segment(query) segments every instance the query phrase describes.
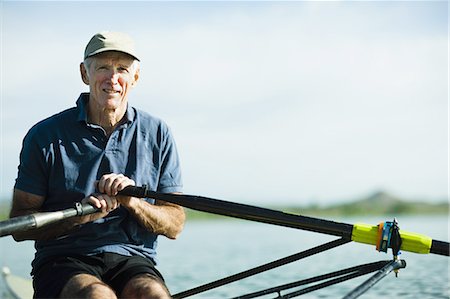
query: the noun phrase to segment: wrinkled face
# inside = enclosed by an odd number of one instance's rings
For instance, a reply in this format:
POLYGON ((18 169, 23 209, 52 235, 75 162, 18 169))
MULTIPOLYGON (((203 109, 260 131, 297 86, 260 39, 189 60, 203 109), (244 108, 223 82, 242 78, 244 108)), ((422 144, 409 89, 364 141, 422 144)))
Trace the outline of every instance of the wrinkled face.
POLYGON ((105 110, 113 110, 126 106, 128 93, 135 85, 139 76, 139 68, 137 63, 133 63, 133 58, 125 54, 118 52, 105 52, 89 58, 89 65, 81 64, 81 73, 84 84, 89 85, 90 93, 90 104, 95 104, 96 109, 105 110))

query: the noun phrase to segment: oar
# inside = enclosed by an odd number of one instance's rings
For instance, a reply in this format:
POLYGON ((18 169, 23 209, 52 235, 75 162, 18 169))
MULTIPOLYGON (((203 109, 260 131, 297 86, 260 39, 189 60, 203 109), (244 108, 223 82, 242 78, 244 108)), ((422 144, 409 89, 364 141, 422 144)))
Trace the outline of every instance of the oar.
POLYGON ((98 209, 89 204, 76 203, 74 207, 59 211, 51 212, 44 212, 36 213, 28 215, 16 217, 0 222, 0 237, 12 234, 18 232, 25 231, 42 227, 71 217, 92 214, 98 211, 98 209))
MULTIPOLYGON (((145 187, 128 186, 120 194, 143 198, 147 197, 174 203, 184 207, 199 211, 282 226, 294 228, 342 237, 356 242, 377 245, 379 236, 379 227, 375 225, 359 224, 354 225, 316 218, 291 214, 279 211, 238 203, 198 196, 189 195, 160 193, 149 190, 145 187)), ((98 210, 89 204, 83 205, 76 203, 76 207, 54 212, 42 212, 14 218, 0 222, 0 237, 21 231, 37 228, 75 216, 85 215, 94 213, 98 210)), ((428 236, 399 230, 402 241, 401 250, 419 253, 430 253, 448 256, 450 244, 444 241, 434 240, 428 236)))
MULTIPOLYGON (((277 225, 343 237, 356 242, 368 244, 377 245, 379 237, 379 228, 377 225, 359 224, 354 225, 316 218, 296 215, 274 210, 243 204, 221 200, 198 196, 189 195, 160 193, 151 191, 144 187, 129 186, 120 192, 120 194, 143 198, 146 197, 177 204, 184 207, 199 211, 249 220, 277 225)), ((434 240, 427 236, 400 230, 400 234, 402 241, 401 250, 425 254, 430 253, 448 256, 450 255, 449 250, 450 244, 444 241, 434 240)))

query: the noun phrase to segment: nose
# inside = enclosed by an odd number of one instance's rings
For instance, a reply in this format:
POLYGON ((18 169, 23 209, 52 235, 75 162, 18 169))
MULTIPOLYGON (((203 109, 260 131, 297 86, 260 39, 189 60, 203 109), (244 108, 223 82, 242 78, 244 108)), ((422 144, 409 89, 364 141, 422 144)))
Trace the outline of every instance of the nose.
POLYGON ((114 84, 116 84, 118 82, 119 74, 116 70, 110 70, 112 71, 108 72, 107 78, 114 84))

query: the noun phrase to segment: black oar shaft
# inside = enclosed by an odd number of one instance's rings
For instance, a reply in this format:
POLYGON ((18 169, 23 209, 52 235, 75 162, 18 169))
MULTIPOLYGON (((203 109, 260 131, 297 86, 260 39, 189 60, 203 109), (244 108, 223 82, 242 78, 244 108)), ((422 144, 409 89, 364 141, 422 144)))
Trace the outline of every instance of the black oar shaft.
POLYGON ((198 196, 177 194, 158 193, 146 190, 141 187, 135 187, 129 186, 120 192, 120 194, 138 197, 147 197, 174 203, 184 207, 199 211, 249 220, 271 224, 288 227, 343 237, 349 239, 351 238, 353 225, 315 218, 290 214, 279 211, 243 204, 198 196))
POLYGON ((441 241, 437 240, 432 240, 431 248, 430 249, 430 253, 432 253, 446 256, 450 256, 450 247, 448 242, 441 241))
MULTIPOLYGON (((360 243, 375 244, 377 231, 372 232, 372 226, 362 225, 364 226, 358 234, 364 233, 362 239, 360 234, 355 236, 354 225, 310 217, 291 214, 265 208, 204 197, 190 195, 161 193, 150 191, 143 187, 130 186, 119 192, 120 194, 138 197, 147 197, 174 203, 184 207, 199 211, 254 221, 294 228, 337 236, 343 237, 360 243), (368 236, 371 240, 366 240, 368 236), (372 236, 373 232, 376 235, 372 236)), ((428 253, 441 254, 439 255, 449 256, 449 243, 435 240, 425 236, 431 243, 427 246, 428 253)), ((414 235, 408 236, 400 231, 405 245, 402 250, 424 253, 415 248, 419 242, 414 235), (406 245, 408 242, 413 244, 406 245)), ((420 244, 420 248, 426 245, 420 244)))

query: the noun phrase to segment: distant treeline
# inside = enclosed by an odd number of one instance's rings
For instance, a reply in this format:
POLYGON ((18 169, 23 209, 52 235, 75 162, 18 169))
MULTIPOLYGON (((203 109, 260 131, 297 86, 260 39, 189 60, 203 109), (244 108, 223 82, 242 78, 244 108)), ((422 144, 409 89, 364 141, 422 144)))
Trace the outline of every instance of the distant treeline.
POLYGON ((327 207, 309 206, 304 208, 294 207, 289 207, 282 210, 298 214, 317 216, 323 215, 334 216, 373 215, 417 215, 438 214, 442 214, 444 215, 449 213, 449 203, 435 203, 435 204, 420 202, 398 202, 387 205, 381 204, 382 205, 362 203, 353 203, 338 205, 327 207))

